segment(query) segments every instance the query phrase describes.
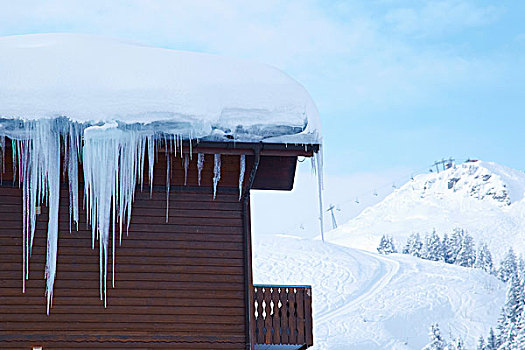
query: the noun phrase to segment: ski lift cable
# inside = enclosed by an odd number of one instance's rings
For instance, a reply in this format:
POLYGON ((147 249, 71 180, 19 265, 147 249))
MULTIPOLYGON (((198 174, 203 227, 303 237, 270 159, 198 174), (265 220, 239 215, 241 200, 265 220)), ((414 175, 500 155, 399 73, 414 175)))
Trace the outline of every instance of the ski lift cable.
MULTIPOLYGON (((408 174, 400 177, 395 180, 395 181, 378 186, 377 185, 373 191, 369 190, 365 192, 365 190, 357 195, 357 198, 366 198, 371 192, 373 196, 378 196, 378 191, 389 187, 400 188, 395 183, 401 183, 407 180, 407 178, 410 180, 414 180, 415 174, 420 174, 426 172, 426 169, 428 169, 435 165, 433 163, 432 165, 420 168, 420 169, 412 171, 408 174)), ((455 158, 455 163, 463 163, 468 159, 459 159, 455 158)), ((353 201, 355 202, 357 201, 349 199, 342 201, 338 204, 345 204, 353 201)), ((450 160, 454 159, 453 157, 449 157, 445 160, 450 160)))
MULTIPOLYGON (((324 211, 323 215, 332 215, 328 213, 331 207, 335 206, 334 210, 339 211, 343 211, 340 207, 340 205, 358 201, 355 205, 360 205, 359 198, 365 198, 372 193, 372 195, 377 197, 379 192, 383 189, 391 187, 393 183, 401 183, 408 180, 413 180, 415 176, 420 174, 425 173, 435 165, 433 164, 410 172, 409 174, 402 176, 398 178, 393 182, 389 182, 379 186, 375 186, 371 192, 370 190, 361 192, 355 199, 349 199, 342 201, 337 202, 337 204, 330 204, 329 209, 324 211)), ((311 219, 311 215, 305 215, 300 221, 296 221, 290 224, 288 229, 286 231, 293 229, 299 226, 303 226, 304 223, 311 219)), ((455 159, 455 163, 464 163, 471 158, 460 159, 456 158, 455 159)), ((455 158, 448 157, 446 160, 450 160, 455 158)))

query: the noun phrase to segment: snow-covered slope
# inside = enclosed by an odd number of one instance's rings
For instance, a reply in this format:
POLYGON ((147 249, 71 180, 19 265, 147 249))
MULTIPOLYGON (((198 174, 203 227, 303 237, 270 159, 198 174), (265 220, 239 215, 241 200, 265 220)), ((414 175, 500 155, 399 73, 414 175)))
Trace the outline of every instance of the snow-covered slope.
POLYGON ((511 245, 519 252, 525 252, 525 173, 495 163, 479 161, 460 164, 445 171, 420 175, 407 183, 376 205, 366 209, 358 216, 326 235, 329 241, 347 246, 374 251, 382 234, 393 235, 398 244, 404 244, 407 236, 416 232, 424 234, 434 229, 440 234, 449 233, 456 227, 467 229, 477 242, 483 241, 487 243, 495 256, 499 258, 511 245))
POLYGON ((431 262, 408 256, 395 254, 386 256, 313 240, 279 236, 255 236, 254 249, 254 282, 273 284, 312 284, 315 349, 345 350, 398 349, 421 349, 428 341, 428 327, 437 321, 444 335, 461 336, 472 349, 478 337, 487 334, 488 328, 495 325, 499 312, 504 300, 505 290, 503 283, 481 271, 437 262, 431 262))

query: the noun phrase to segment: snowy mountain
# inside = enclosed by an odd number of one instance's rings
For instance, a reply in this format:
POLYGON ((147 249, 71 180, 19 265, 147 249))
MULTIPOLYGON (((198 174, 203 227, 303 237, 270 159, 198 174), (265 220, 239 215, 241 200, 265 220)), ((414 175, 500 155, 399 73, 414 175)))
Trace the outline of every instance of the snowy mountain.
POLYGON ((525 177, 525 173, 491 162, 472 161, 455 165, 446 170, 417 176, 376 205, 368 208, 355 218, 326 235, 328 241, 346 246, 375 251, 381 236, 385 234, 392 235, 398 246, 403 245, 411 233, 425 234, 436 230, 438 234, 450 233, 457 227, 465 229, 473 236, 475 241, 487 243, 497 259, 501 258, 505 251, 511 246, 519 253, 525 253, 525 177))
POLYGON ((431 323, 438 322, 443 335, 449 338, 461 336, 469 348, 474 348, 478 337, 488 334, 488 328, 495 325, 505 296, 505 284, 481 270, 461 267, 438 262, 432 262, 405 255, 394 254, 386 256, 314 240, 280 236, 256 236, 254 243, 254 283, 273 284, 311 284, 313 288, 314 350, 353 350, 392 349, 396 350, 421 349, 428 341, 428 333, 431 323))

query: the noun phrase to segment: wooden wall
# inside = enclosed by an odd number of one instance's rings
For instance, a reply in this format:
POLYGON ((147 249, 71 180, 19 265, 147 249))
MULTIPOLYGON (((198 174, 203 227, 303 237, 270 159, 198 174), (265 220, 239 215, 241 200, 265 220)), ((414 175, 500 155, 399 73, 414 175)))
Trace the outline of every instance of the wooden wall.
MULTIPOLYGON (((221 180, 216 200, 212 197, 213 155, 207 155, 201 185, 197 185, 196 156, 191 162, 185 187, 182 158, 172 158, 170 206, 168 224, 165 219, 166 205, 166 162, 161 151, 155 170, 155 187, 151 198, 146 183, 143 192, 137 191, 129 234, 122 237, 122 245, 116 248, 115 288, 111 288, 111 257, 108 269, 107 309, 99 298, 99 260, 98 241, 94 250, 91 249, 91 231, 87 228, 85 211, 81 210, 79 231, 69 232, 68 188, 64 183, 61 199, 57 271, 52 309, 47 317, 46 308, 44 270, 46 245, 47 211, 45 207, 40 215, 30 265, 30 277, 26 284, 26 292, 22 295, 22 241, 21 190, 11 186, 9 163, 0 192, 0 348, 27 348, 43 345, 43 349, 68 348, 92 348, 246 349, 245 268, 251 274, 251 266, 244 266, 244 245, 242 209, 238 191, 239 155, 223 156, 221 180)), ((250 157, 246 169, 246 182, 253 162, 250 157)))

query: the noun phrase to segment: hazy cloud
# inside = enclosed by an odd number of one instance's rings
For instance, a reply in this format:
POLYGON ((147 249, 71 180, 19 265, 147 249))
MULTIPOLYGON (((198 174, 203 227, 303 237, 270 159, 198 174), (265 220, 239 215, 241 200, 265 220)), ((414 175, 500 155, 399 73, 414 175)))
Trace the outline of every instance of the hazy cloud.
POLYGON ((408 34, 420 37, 426 37, 453 33, 467 28, 481 26, 489 24, 495 21, 504 13, 504 9, 500 6, 492 5, 484 6, 478 1, 452 0, 446 0, 444 1, 428 1, 420 2, 421 6, 409 8, 410 7, 401 7, 390 10, 385 16, 385 22, 394 30, 403 34, 408 34))

